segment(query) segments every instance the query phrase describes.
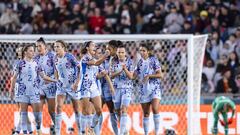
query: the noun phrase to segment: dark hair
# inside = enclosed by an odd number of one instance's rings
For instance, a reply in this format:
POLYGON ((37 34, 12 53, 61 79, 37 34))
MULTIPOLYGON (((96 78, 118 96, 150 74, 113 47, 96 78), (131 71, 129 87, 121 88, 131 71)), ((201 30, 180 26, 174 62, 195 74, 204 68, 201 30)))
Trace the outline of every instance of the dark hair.
POLYGON ((62 40, 58 40, 54 42, 59 43, 61 43, 61 45, 64 49, 66 52, 67 48, 67 43, 66 43, 62 40))
POLYGON ((119 47, 117 48, 122 48, 126 49, 126 46, 122 44, 121 44, 117 46, 119 47))
POLYGON ((110 40, 108 43, 109 46, 113 48, 117 48, 118 46, 118 41, 114 40, 110 40))
POLYGON ((149 56, 153 56, 152 50, 153 52, 153 48, 150 44, 144 43, 140 43, 140 47, 142 47, 146 48, 149 53, 149 56))
POLYGON ((123 44, 123 42, 119 40, 117 42, 117 46, 122 46, 123 44))
POLYGON ((25 56, 25 52, 29 49, 27 48, 34 47, 34 45, 32 44, 28 44, 24 46, 23 45, 22 52, 22 58, 26 57, 25 56))
POLYGON ((81 52, 82 54, 86 54, 87 52, 87 47, 89 47, 92 42, 93 41, 86 41, 88 42, 84 42, 83 47, 82 45, 81 52))
POLYGON ((43 37, 41 37, 36 41, 39 42, 40 42, 44 44, 45 45, 46 45, 45 40, 44 41, 43 37))

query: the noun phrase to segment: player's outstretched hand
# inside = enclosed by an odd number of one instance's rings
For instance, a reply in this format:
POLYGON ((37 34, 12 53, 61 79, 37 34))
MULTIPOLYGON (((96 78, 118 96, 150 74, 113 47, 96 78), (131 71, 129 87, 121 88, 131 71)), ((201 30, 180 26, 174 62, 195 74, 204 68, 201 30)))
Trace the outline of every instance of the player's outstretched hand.
POLYGON ((225 126, 225 122, 223 120, 219 120, 222 126, 225 126))
POLYGON ((228 124, 232 124, 233 120, 232 116, 228 121, 228 124))

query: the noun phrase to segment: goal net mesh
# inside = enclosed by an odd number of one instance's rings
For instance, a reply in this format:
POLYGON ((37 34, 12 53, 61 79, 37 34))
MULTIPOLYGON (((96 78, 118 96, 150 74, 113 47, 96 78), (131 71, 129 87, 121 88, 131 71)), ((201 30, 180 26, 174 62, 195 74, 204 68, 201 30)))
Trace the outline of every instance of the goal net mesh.
MULTIPOLYGON (((126 45, 129 57, 132 57, 135 66, 140 58, 139 50, 139 46, 142 42, 146 43, 154 48, 153 52, 160 62, 163 74, 163 78, 161 81, 162 95, 160 111, 162 116, 161 123, 166 123, 160 127, 161 133, 162 133, 167 129, 174 129, 177 134, 187 134, 188 128, 187 116, 188 106, 188 98, 191 100, 192 108, 190 113, 195 113, 199 112, 200 92, 201 73, 204 50, 204 48, 206 41, 206 36, 201 36, 197 37, 191 36, 178 37, 173 35, 162 39, 158 34, 157 38, 141 38, 131 39, 126 36, 126 39, 123 38, 118 39, 120 40, 126 45), (189 56, 188 51, 190 45, 192 45, 193 56, 192 57, 192 71, 189 70, 189 56), (192 87, 188 87, 188 77, 190 71, 193 75, 192 82, 192 87), (188 97, 189 88, 192 88, 192 97, 188 97)), ((0 110, 1 114, 0 119, 1 120, 0 129, 7 128, 0 132, 0 134, 8 134, 16 123, 18 118, 17 111, 17 107, 13 105, 8 96, 8 92, 10 88, 10 81, 11 73, 16 57, 16 48, 29 44, 34 44, 35 42, 40 36, 37 38, 24 38, 24 40, 18 40, 14 38, 9 38, 6 40, 0 39, 0 76, 1 104, 0 110)), ((142 115, 141 108, 138 104, 139 100, 138 89, 138 84, 134 81, 134 85, 132 97, 132 104, 129 109, 129 115, 130 123, 127 125, 130 130, 130 134, 143 134, 142 121, 142 115), (139 121, 138 126, 134 126, 137 120, 139 121)), ((74 54, 76 58, 80 58, 80 50, 83 43, 90 40, 96 43, 99 48, 103 48, 104 52, 107 42, 112 38, 96 38, 89 36, 89 39, 82 39, 79 37, 68 39, 70 38, 60 38, 68 43, 68 51, 74 54)), ((105 119, 103 125, 102 134, 111 134, 112 130, 108 120, 109 116, 107 112, 106 105, 104 108, 105 119)), ((45 120, 51 118, 48 116, 46 106, 44 110, 43 123, 44 129, 43 133, 48 134, 49 130, 50 120, 45 120)), ((71 107, 67 101, 64 109, 66 116, 71 117, 73 114, 71 107)), ((54 41, 59 39, 58 37, 49 39, 43 35, 50 48, 52 48, 54 41)), ((64 134, 69 132, 65 129, 74 125, 75 129, 77 129, 73 121, 72 123, 65 122, 63 130, 64 134)), ((150 121, 150 131, 152 132, 154 128, 153 121, 150 121)), ((111 39, 118 40, 116 36, 111 39)), ((200 124, 200 121, 191 120, 197 122, 200 124)), ((150 117, 152 117, 151 113, 150 117)))

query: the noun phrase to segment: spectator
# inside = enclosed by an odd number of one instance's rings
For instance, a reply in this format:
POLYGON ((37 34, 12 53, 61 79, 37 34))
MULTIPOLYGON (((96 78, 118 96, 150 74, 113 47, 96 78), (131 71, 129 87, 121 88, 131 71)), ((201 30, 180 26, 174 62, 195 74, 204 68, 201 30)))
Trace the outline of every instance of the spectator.
POLYGON ((168 33, 178 33, 180 32, 182 28, 180 27, 182 26, 184 22, 184 19, 182 15, 183 14, 177 13, 177 9, 175 5, 176 4, 171 3, 173 4, 168 5, 170 6, 170 13, 166 16, 165 21, 165 28, 166 28, 168 33))
POLYGON ((94 11, 94 15, 90 17, 89 18, 89 27, 90 33, 97 34, 101 34, 102 32, 102 30, 105 25, 105 17, 101 15, 101 10, 99 8, 95 8, 94 11))
POLYGON ((16 32, 17 28, 20 24, 18 16, 13 10, 13 6, 12 4, 8 4, 7 7, 6 12, 3 13, 0 19, 0 26, 3 27, 4 27, 4 30, 5 28, 7 34, 12 34, 16 32))
POLYGON ((164 18, 165 16, 163 11, 161 10, 164 10, 159 7, 161 6, 156 6, 154 12, 153 16, 151 17, 149 23, 148 27, 150 28, 150 32, 148 33, 160 33, 161 29, 162 30, 164 23, 164 18))
POLYGON ((186 34, 191 34, 195 31, 193 31, 192 23, 189 21, 185 21, 183 25, 183 29, 182 29, 181 33, 186 34))
POLYGON ((80 11, 81 11, 80 8, 81 8, 79 4, 75 4, 74 3, 72 12, 70 16, 70 21, 71 19, 70 23, 72 27, 72 29, 73 31, 78 28, 80 23, 84 23, 84 18, 80 11))
POLYGON ((88 34, 88 32, 85 27, 85 24, 81 23, 83 24, 79 24, 78 29, 77 28, 74 32, 74 34, 88 34))
POLYGON ((200 12, 200 17, 197 19, 196 26, 195 30, 198 32, 202 33, 205 28, 210 24, 210 21, 208 17, 208 12, 204 10, 200 12))
POLYGON ((233 79, 235 77, 234 74, 236 70, 239 66, 239 60, 237 55, 236 52, 231 52, 229 55, 228 65, 230 66, 231 74, 233 79))
POLYGON ((207 76, 205 76, 207 75, 203 73, 202 75, 201 88, 201 92, 206 93, 210 93, 214 92, 214 85, 212 81, 208 80, 207 76))
POLYGON ((212 81, 215 73, 216 71, 215 64, 214 66, 214 61, 212 59, 208 59, 206 63, 207 64, 203 66, 203 72, 202 70, 203 74, 205 74, 207 78, 207 80, 212 81))
POLYGON ((235 82, 234 79, 231 78, 231 71, 230 69, 226 69, 222 71, 223 78, 218 81, 216 89, 216 91, 214 92, 219 93, 234 93, 238 92, 238 90, 235 82))

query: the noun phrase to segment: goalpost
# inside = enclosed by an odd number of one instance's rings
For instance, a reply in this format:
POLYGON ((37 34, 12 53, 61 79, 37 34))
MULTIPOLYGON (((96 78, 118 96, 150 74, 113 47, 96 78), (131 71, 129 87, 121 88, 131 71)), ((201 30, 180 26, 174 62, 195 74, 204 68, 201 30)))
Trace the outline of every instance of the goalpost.
MULTIPOLYGON (((110 40, 122 40, 127 47, 129 53, 135 60, 139 59, 138 49, 141 42, 146 42, 154 46, 154 54, 160 61, 163 72, 163 79, 161 83, 162 87, 161 112, 169 112, 173 111, 178 113, 178 118, 173 126, 169 126, 162 125, 163 129, 160 131, 164 133, 164 129, 174 129, 177 134, 201 135, 201 129, 199 111, 200 113, 200 91, 202 68, 203 58, 207 39, 207 35, 197 35, 197 36, 185 34, 165 35, 145 35, 142 34, 138 35, 0 35, 0 62, 5 61, 8 65, 10 69, 13 65, 16 55, 15 51, 17 47, 32 43, 34 43, 38 38, 43 37, 50 46, 57 40, 63 40, 68 43, 69 51, 78 57, 81 46, 85 41, 92 41, 100 46, 104 46, 110 40)), ((138 104, 137 86, 134 87, 133 94, 133 103, 138 104)), ((8 80, 6 79, 0 85, 0 89, 4 90, 7 89, 5 84, 8 80)), ((11 124, 13 128, 13 121, 0 123, 0 130, 2 125, 3 124, 11 124)), ((142 133, 142 131, 132 131, 132 133, 142 133)), ((14 115, 5 113, 6 116, 14 115)), ((3 118, 0 115, 1 122, 3 118)), ((2 76, 5 76, 4 72, 2 76)))

